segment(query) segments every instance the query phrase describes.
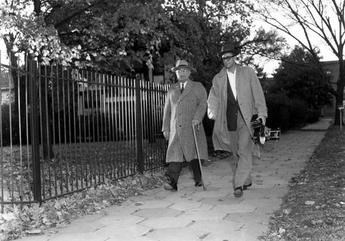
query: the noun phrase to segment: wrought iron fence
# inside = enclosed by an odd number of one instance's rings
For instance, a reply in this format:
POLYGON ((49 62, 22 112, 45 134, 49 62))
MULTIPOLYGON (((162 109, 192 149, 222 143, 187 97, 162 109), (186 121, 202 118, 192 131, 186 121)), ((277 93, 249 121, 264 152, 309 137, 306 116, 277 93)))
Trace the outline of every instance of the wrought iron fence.
POLYGON ((117 179, 148 170, 163 167, 165 156, 166 143, 160 131, 165 97, 168 86, 156 83, 146 82, 140 78, 129 78, 111 75, 88 70, 82 70, 64 67, 57 65, 41 65, 26 58, 21 66, 17 63, 10 65, 2 64, 0 56, 1 97, 0 124, 1 129, 0 138, 0 194, 1 210, 7 204, 34 202, 40 202, 48 199, 78 191, 104 182, 108 179, 117 179))

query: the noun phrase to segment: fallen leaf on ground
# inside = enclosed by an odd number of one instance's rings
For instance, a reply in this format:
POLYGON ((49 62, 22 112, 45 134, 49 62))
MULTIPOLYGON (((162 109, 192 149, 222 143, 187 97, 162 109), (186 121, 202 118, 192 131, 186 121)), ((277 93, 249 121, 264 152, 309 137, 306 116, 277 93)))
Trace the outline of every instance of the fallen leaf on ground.
POLYGON ((306 201, 305 204, 308 205, 314 205, 315 203, 315 201, 306 201))
POLYGON ((25 232, 28 234, 40 234, 44 232, 40 229, 32 229, 34 230, 29 230, 25 232))

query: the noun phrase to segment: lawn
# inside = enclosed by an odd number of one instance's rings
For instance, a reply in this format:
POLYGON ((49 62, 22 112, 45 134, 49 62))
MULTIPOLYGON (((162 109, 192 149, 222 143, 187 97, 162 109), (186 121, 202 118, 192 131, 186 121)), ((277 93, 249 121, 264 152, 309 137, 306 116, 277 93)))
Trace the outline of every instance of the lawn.
MULTIPOLYGON (((49 160, 41 160, 41 179, 43 199, 49 198, 80 190, 82 190, 87 187, 91 187, 104 182, 109 179, 112 180, 126 177, 138 173, 138 165, 136 153, 136 141, 120 141, 118 142, 97 142, 54 145, 54 151, 55 157, 49 160)), ((21 149, 17 146, 11 147, 3 147, 1 150, 2 154, 0 158, 0 201, 32 201, 32 191, 31 186, 32 180, 30 147, 25 146, 21 149)), ((146 139, 143 143, 143 149, 144 169, 148 170, 162 167, 165 157, 166 144, 164 139, 158 137, 155 142, 149 143, 146 139)))
POLYGON ((338 127, 331 126, 325 137, 306 164, 305 168, 296 176, 291 179, 288 193, 284 198, 280 209, 274 213, 270 220, 268 232, 263 235, 260 240, 278 241, 279 240, 299 240, 336 241, 345 240, 345 130, 340 131, 338 127))

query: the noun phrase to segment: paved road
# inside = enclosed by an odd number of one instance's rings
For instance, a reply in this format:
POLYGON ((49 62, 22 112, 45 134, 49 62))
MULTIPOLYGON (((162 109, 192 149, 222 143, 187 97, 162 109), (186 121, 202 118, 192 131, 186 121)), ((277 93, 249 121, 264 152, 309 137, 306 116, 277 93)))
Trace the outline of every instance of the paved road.
POLYGON ((131 198, 119 206, 115 206, 107 209, 101 214, 82 217, 74 221, 66 227, 53 234, 47 234, 22 238, 21 241, 83 241, 87 240, 94 241, 241 241, 257 241, 259 236, 267 230, 270 215, 279 208, 283 196, 288 192, 288 182, 292 176, 300 171, 324 136, 325 131, 319 131, 328 127, 329 121, 322 121, 319 125, 315 125, 307 131, 291 131, 282 135, 280 141, 266 143, 262 151, 262 158, 254 163, 253 179, 254 183, 253 187, 244 193, 243 197, 239 199, 234 198, 231 184, 232 174, 229 159, 219 160, 214 158, 203 170, 207 191, 194 187, 192 177, 188 167, 184 169, 179 182, 179 191, 174 193, 166 191, 162 188, 146 191, 144 195, 131 198))

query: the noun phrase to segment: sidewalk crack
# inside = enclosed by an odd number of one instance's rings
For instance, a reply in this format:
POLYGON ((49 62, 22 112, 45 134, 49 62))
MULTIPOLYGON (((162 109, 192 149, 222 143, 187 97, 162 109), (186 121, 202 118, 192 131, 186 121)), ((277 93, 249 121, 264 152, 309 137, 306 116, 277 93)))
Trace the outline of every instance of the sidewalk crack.
POLYGON ((153 232, 155 230, 152 228, 145 233, 140 236, 147 236, 148 234, 153 232))
POLYGON ((140 224, 145 221, 149 219, 147 218, 143 218, 143 219, 137 222, 136 224, 140 224))
POLYGON ((186 225, 186 227, 190 227, 192 225, 197 221, 193 220, 191 222, 186 225))
POLYGON ((230 218, 230 213, 227 213, 222 219, 222 220, 226 220, 229 216, 230 218))
POLYGON ((208 235, 209 236, 210 233, 206 233, 202 235, 198 238, 201 240, 205 239, 208 235))

